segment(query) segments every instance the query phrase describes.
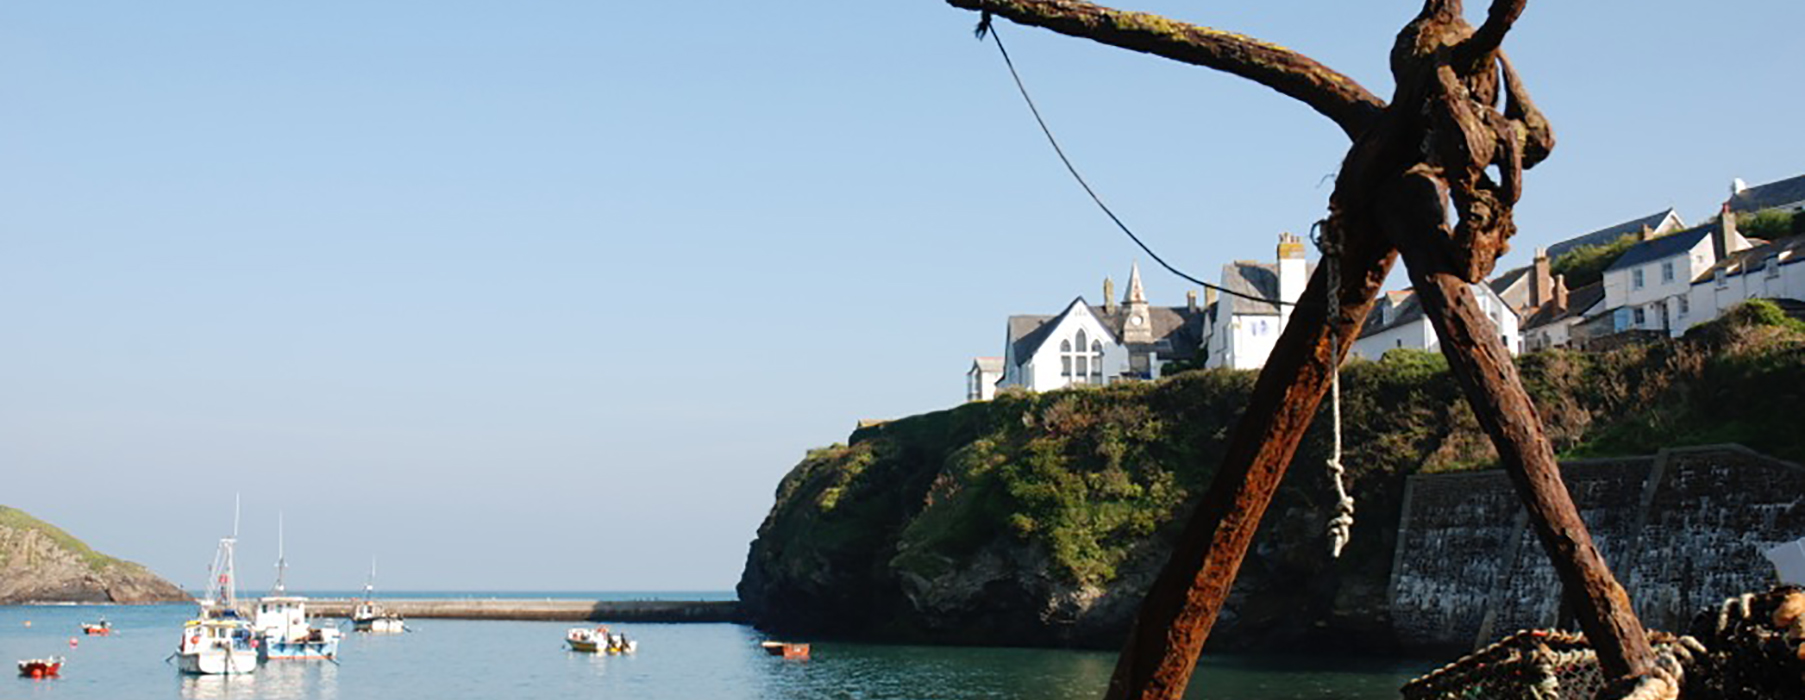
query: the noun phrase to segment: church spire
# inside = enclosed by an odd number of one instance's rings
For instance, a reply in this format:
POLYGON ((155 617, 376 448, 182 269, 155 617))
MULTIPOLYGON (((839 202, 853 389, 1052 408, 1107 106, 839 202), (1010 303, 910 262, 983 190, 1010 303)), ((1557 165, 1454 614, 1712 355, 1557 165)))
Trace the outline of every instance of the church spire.
POLYGON ((1133 264, 1128 284, 1128 291, 1123 303, 1133 304, 1137 303, 1145 305, 1146 301, 1137 262, 1133 264))

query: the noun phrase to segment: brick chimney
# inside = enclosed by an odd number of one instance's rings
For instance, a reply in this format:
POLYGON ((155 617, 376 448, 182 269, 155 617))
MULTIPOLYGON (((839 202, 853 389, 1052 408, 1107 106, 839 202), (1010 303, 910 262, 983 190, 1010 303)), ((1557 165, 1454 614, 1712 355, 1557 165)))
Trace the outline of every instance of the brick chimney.
POLYGON ((1114 289, 1113 280, 1106 276, 1103 285, 1104 311, 1107 314, 1113 314, 1116 309, 1114 297, 1114 289))
POLYGON ((1736 214, 1730 209, 1730 205, 1727 201, 1722 208, 1719 225, 1712 234, 1713 249, 1717 260, 1722 260, 1735 253, 1751 247, 1749 241, 1739 233, 1736 224, 1736 214))
MULTIPOLYGON (((1278 290, 1280 299, 1289 302, 1297 302, 1307 285, 1308 270, 1305 258, 1304 246, 1300 237, 1288 232, 1282 232, 1279 237, 1279 242, 1277 246, 1278 290)), ((1280 306, 1281 327, 1287 322, 1292 308, 1289 304, 1280 306)))
POLYGON ((1553 290, 1553 280, 1550 269, 1550 261, 1546 248, 1537 248, 1529 282, 1529 289, 1528 308, 1538 308, 1552 300, 1553 290))
POLYGON ((1197 301, 1197 294, 1195 290, 1187 290, 1186 294, 1187 306, 1187 311, 1195 312, 1198 310, 1197 301))
POLYGON ((1560 312, 1564 312, 1568 310, 1569 298, 1569 291, 1566 284, 1564 274, 1554 276, 1553 293, 1551 302, 1556 310, 1560 312))
POLYGON ((1205 293, 1204 300, 1206 308, 1209 306, 1215 305, 1217 301, 1217 291, 1213 288, 1206 288, 1205 293))

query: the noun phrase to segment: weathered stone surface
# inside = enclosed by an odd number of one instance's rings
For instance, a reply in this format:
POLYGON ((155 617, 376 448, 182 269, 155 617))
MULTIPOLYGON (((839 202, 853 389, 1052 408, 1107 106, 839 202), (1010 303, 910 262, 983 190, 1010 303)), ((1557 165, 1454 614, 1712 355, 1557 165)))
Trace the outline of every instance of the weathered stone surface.
MULTIPOLYGON (((1681 630, 1698 610, 1742 592, 1765 589, 1773 583, 1773 568, 1759 552, 1805 533, 1805 468, 1731 445, 1666 450, 1653 457, 1581 461, 1563 465, 1563 476, 1602 553, 1629 591, 1639 616, 1653 629, 1681 630)), ((1527 526, 1521 509, 1502 471, 1464 474, 1415 476, 1408 483, 1391 586, 1391 613, 1399 640, 1409 646, 1467 648, 1523 628, 1550 627, 1565 622, 1555 574, 1527 526)))
POLYGON ((99 554, 61 530, 12 508, 0 506, 0 605, 36 602, 145 603, 190 600, 189 596, 178 587, 158 577, 143 566, 99 554))

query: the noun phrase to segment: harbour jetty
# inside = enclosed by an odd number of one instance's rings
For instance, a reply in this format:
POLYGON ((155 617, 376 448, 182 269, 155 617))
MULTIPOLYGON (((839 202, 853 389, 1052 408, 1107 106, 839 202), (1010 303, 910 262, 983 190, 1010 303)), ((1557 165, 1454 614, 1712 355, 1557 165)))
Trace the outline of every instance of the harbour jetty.
MULTIPOLYGON (((739 603, 735 601, 688 601, 666 600, 605 601, 574 599, 528 599, 506 598, 469 599, 385 599, 380 601, 386 610, 408 618, 491 620, 630 622, 637 623, 733 623, 742 621, 739 603)), ((322 617, 348 617, 355 599, 345 598, 313 598, 308 601, 310 614, 322 617)))

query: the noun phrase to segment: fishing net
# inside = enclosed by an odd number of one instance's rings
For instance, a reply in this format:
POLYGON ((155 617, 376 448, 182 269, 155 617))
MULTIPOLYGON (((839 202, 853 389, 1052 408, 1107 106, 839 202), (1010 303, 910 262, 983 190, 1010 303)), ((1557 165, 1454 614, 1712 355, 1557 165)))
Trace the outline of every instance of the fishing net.
POLYGON ((1557 630, 1523 630, 1406 684, 1401 691, 1404 700, 1591 700, 1598 697, 1626 700, 1770 700, 1805 698, 1805 591, 1788 585, 1764 594, 1748 594, 1727 600, 1720 608, 1698 615, 1686 636, 1651 631, 1648 639, 1658 658, 1654 675, 1609 691, 1596 655, 1580 633, 1557 630))

